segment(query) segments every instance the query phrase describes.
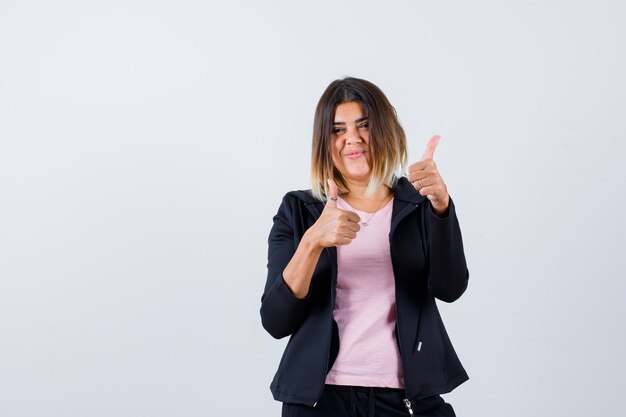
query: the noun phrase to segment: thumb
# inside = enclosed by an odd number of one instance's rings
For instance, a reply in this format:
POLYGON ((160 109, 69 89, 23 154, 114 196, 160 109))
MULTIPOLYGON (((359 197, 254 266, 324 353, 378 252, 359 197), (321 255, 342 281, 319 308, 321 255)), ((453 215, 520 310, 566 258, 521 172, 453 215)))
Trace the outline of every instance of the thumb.
POLYGON ((427 145, 426 149, 423 154, 421 160, 432 159, 433 159, 434 153, 438 143, 441 137, 440 135, 434 135, 429 141, 427 145))
POLYGON ((337 207, 337 203, 336 201, 338 193, 338 189, 336 184, 335 183, 332 179, 327 179, 328 187, 329 190, 328 195, 328 199, 326 205, 335 208, 337 207))

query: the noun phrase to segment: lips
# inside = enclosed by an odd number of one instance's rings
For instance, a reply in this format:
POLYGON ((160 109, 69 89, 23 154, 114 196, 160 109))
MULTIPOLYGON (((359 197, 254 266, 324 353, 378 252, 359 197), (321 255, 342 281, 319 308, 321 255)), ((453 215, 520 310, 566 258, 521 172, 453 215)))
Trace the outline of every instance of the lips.
POLYGON ((346 156, 348 158, 352 159, 356 159, 363 155, 366 152, 364 151, 349 151, 351 152, 347 152, 343 155, 346 156))

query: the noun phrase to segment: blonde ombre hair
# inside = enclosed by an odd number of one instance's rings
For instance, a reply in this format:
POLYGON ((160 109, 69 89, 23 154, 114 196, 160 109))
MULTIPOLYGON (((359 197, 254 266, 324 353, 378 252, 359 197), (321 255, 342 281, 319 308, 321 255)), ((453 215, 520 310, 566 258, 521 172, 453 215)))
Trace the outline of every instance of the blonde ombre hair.
POLYGON ((368 118, 369 128, 370 177, 366 192, 367 196, 382 184, 391 188, 396 180, 405 173, 407 162, 407 152, 406 135, 398 120, 396 111, 384 94, 377 86, 366 80, 350 77, 332 81, 322 95, 315 110, 312 143, 312 159, 311 170, 312 194, 321 201, 325 201, 328 194, 327 178, 333 179, 337 185, 340 195, 349 191, 341 174, 334 165, 332 159, 332 135, 334 117, 337 105, 348 102, 359 102, 368 118))

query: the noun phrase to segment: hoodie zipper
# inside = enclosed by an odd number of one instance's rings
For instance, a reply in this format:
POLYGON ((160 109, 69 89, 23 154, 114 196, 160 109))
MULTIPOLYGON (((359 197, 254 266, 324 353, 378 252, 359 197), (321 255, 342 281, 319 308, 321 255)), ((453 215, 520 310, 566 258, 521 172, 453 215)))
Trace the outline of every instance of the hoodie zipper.
MULTIPOLYGON (((321 216, 320 212, 317 207, 313 204, 309 204, 305 203, 305 205, 316 221, 321 216)), ((322 395, 324 389, 326 376, 324 376, 320 388, 318 392, 317 398, 312 407, 316 407, 322 395)), ((326 355, 325 368, 328 373, 328 367, 330 352, 330 340, 327 348, 328 350, 326 355)), ((332 257, 330 252, 328 248, 325 250, 331 261, 332 266, 332 257)), ((331 339, 332 337, 332 317, 331 318, 331 339)), ((331 296, 331 302, 332 300, 332 294, 331 296)), ((332 316, 332 310, 330 315, 332 316)))
MULTIPOLYGON (((404 361, 402 353, 400 332, 398 322, 399 317, 398 315, 397 302, 396 305, 396 326, 397 330, 398 346, 399 350, 402 364, 403 371, 403 375, 407 375, 404 368, 404 361)), ((404 389, 405 398, 403 400, 405 406, 410 415, 413 416, 413 411, 411 407, 411 402, 409 398, 408 399, 408 394, 406 390, 406 383, 404 389)))
POLYGON ((411 417, 412 416, 414 415, 413 411, 411 407, 411 403, 409 399, 404 399, 404 404, 408 411, 411 417))
MULTIPOLYGON (((395 230, 395 229, 400 222, 409 212, 418 207, 418 204, 415 204, 414 207, 408 206, 403 209, 392 224, 390 235, 390 253, 393 253, 391 235, 395 230)), ((404 361, 402 353, 402 345, 401 340, 400 329, 398 323, 400 318, 398 312, 398 306, 396 300, 396 326, 397 330, 398 346, 402 364, 403 371, 403 375, 407 375, 404 368, 404 361)), ((404 389, 405 399, 404 397, 403 402, 410 416, 414 415, 411 405, 412 405, 406 390, 406 383, 404 389)), ((392 265, 394 273, 394 277, 397 277, 396 268, 392 257, 392 265)), ((419 324, 419 317, 418 322, 419 324)))
MULTIPOLYGON (((320 388, 318 392, 317 398, 313 406, 314 408, 318 404, 319 400, 322 396, 325 385, 325 380, 326 376, 325 376, 320 388)), ((328 373, 328 366, 330 353, 330 345, 331 343, 329 341, 328 347, 328 351, 326 357, 325 365, 324 369, 326 369, 327 371, 326 372, 328 373)), ((332 320, 331 322, 331 339, 332 337, 332 320)))
MULTIPOLYGON (((421 236, 423 252, 425 263, 428 264, 429 256, 429 250, 425 232, 426 222, 425 214, 424 210, 421 211, 422 225, 421 236)), ((418 320, 417 327, 415 344, 413 348, 413 353, 421 351, 422 346, 422 342, 419 337, 422 317, 422 305, 418 303, 419 308, 418 311, 418 320)), ((429 271, 427 269, 426 274, 428 275, 429 271)))
MULTIPOLYGON (((322 395, 324 390, 326 377, 329 371, 328 367, 330 354, 330 349, 332 341, 333 327, 333 319, 332 315, 333 313, 331 309, 331 324, 330 335, 331 339, 327 346, 327 351, 324 369, 326 370, 326 372, 323 379, 315 402, 312 407, 316 407, 322 395)), ((326 247, 326 252, 330 259, 332 265, 332 256, 329 249, 326 247)), ((333 288, 331 288, 331 304, 335 304, 332 296, 333 288)), ((337 273, 335 270, 335 278, 337 273)), ((335 279, 335 286, 336 284, 336 277, 335 279)))
POLYGON ((420 352, 422 347, 422 342, 420 339, 420 331, 422 315, 422 309, 421 305, 419 305, 418 314, 418 318, 416 334, 415 343, 413 348, 413 352, 420 352))

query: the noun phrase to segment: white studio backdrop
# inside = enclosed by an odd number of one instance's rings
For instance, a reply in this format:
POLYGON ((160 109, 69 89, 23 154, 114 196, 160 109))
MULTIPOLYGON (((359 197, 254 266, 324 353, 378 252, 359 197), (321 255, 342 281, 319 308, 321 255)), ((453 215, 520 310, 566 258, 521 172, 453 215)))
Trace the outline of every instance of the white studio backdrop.
POLYGON ((89 417, 280 415, 280 404, 273 401, 268 387, 287 340, 275 341, 262 329, 258 312, 266 271, 267 236, 282 196, 289 190, 309 188, 310 141, 314 106, 325 87, 334 79, 348 75, 365 78, 380 86, 395 106, 409 138, 411 162, 418 159, 432 134, 443 135, 434 157, 457 205, 470 272, 470 286, 464 297, 452 304, 439 303, 446 326, 471 379, 446 397, 460 416, 562 416, 619 415, 622 407, 626 315, 624 237, 626 108, 625 7, 620 1, 421 1, 223 2, 201 1, 0 1, 0 415, 10 417, 42 416, 89 417))

